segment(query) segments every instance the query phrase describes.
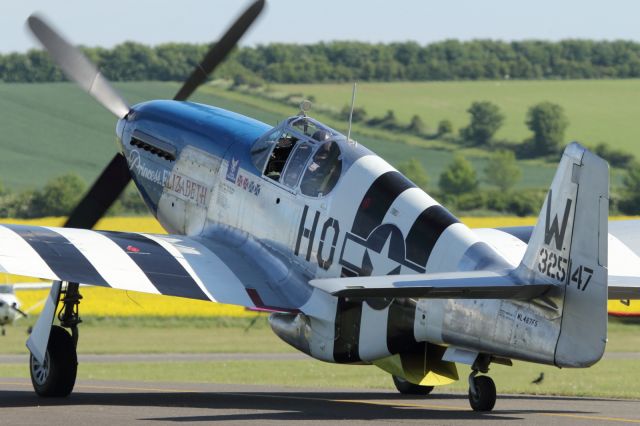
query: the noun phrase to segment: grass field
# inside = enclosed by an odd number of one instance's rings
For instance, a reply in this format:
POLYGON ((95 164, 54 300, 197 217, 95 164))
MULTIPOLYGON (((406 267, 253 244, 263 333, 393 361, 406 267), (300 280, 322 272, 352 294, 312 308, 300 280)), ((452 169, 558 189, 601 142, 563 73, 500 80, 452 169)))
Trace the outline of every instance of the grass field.
MULTIPOLYGON (((80 349, 84 353, 100 354, 129 353, 275 353, 294 352, 292 348, 283 342, 272 333, 265 315, 258 316, 253 318, 224 318, 178 316, 174 317, 158 316, 139 317, 131 316, 105 316, 83 315, 84 321, 81 326, 82 336, 80 349)), ((610 317, 609 323, 607 353, 616 353, 627 352, 640 353, 640 320, 624 321, 610 317)), ((0 354, 10 354, 27 353, 24 344, 27 328, 35 323, 35 316, 16 322, 15 326, 8 328, 6 336, 0 338, 0 354)))
MULTIPOLYGON (((237 361, 183 362, 105 363, 79 364, 78 377, 82 379, 117 380, 139 380, 148 381, 272 385, 276 386, 342 388, 364 388, 387 389, 395 393, 390 375, 372 366, 356 366, 329 364, 314 360, 256 361, 237 361)), ((490 375, 496 383, 498 394, 519 393, 533 394, 640 398, 640 383, 635 375, 628 372, 637 369, 638 360, 604 360, 589 369, 570 370, 519 362, 514 367, 492 366, 490 375), (546 373, 544 382, 538 386, 529 383, 542 372, 546 373)), ((0 377, 30 377, 26 364, 0 364, 0 377)), ((468 386, 466 380, 469 370, 467 366, 459 366, 460 381, 433 391, 440 393, 452 391, 466 392, 468 386)))
MULTIPOLYGON (((639 153, 640 123, 637 119, 640 114, 640 80, 576 80, 572 81, 505 81, 362 83, 358 84, 357 105, 365 108, 370 116, 380 116, 390 109, 394 110, 398 119, 407 124, 413 114, 417 114, 433 129, 441 119, 451 119, 456 130, 466 125, 469 119, 466 110, 473 101, 488 100, 499 105, 506 118, 503 126, 496 137, 519 141, 531 135, 525 124, 526 111, 531 105, 543 101, 550 101, 562 105, 570 122, 566 135, 567 141, 576 140, 589 144, 604 142, 636 154, 639 153)), ((350 102, 352 85, 346 84, 272 85, 274 90, 287 93, 301 93, 314 96, 318 103, 334 106, 339 108, 350 102)))
MULTIPOLYGON (((84 322, 80 325, 81 338, 78 349, 79 353, 102 354, 153 353, 272 353, 294 352, 294 350, 274 335, 268 327, 266 316, 262 315, 254 322, 249 318, 155 317, 122 317, 104 316, 100 317, 83 315, 84 322)), ((27 327, 35 323, 35 318, 17 321, 14 327, 7 328, 7 334, 0 339, 0 354, 13 354, 28 353, 25 346, 27 327)))
MULTIPOLYGON (((523 119, 528 106, 542 100, 551 100, 564 106, 571 122, 566 138, 590 143, 603 141, 636 152, 636 135, 640 134, 640 125, 635 118, 640 112, 639 92, 640 80, 584 80, 578 81, 395 83, 365 83, 360 85, 357 103, 366 107, 370 114, 382 114, 388 109, 394 109, 399 118, 406 121, 416 112, 433 126, 442 118, 452 119, 457 129, 468 121, 466 110, 472 100, 488 99, 500 105, 507 118, 498 136, 518 140, 528 135, 523 119)), ((41 186, 52 177, 71 171, 75 172, 91 182, 115 152, 115 121, 112 115, 70 83, 36 84, 0 84, 0 148, 0 182, 9 188, 19 190, 41 186)), ((367 129, 355 125, 354 138, 396 166, 413 157, 421 161, 431 179, 431 188, 436 186, 438 177, 452 158, 451 146, 443 148, 441 141, 426 142, 418 138, 367 129)), ((274 125, 286 117, 296 113, 296 109, 278 103, 213 86, 204 86, 196 93, 192 100, 232 110, 274 125)), ((350 84, 329 84, 325 85, 275 85, 274 89, 285 92, 300 92, 315 96, 318 102, 339 108, 350 99, 350 84)), ((137 82, 115 84, 131 104, 146 100, 172 97, 179 84, 167 82, 137 82)), ((523 173, 519 188, 548 187, 557 165, 537 161, 520 162, 523 173)), ((467 148, 466 154, 480 174, 486 165, 486 152, 467 148)), ((342 131, 346 131, 346 124, 312 110, 313 115, 342 131)), ((619 171, 614 171, 614 182, 620 182, 619 171)))
MULTIPOLYGON (((430 177, 430 188, 436 188, 438 178, 446 166, 452 161, 453 153, 458 147, 442 141, 428 141, 414 136, 375 129, 368 128, 356 123, 353 127, 352 138, 373 151, 395 166, 414 158, 421 162, 430 177)), ((232 100, 242 105, 249 105, 257 109, 267 111, 277 111, 283 118, 295 112, 291 107, 264 98, 235 91, 229 91, 219 85, 208 85, 199 90, 206 94, 210 94, 232 100)), ((522 172, 522 179, 516 184, 516 188, 544 188, 548 187, 558 164, 535 160, 519 161, 522 172)), ((483 171, 486 166, 489 152, 475 148, 465 148, 463 154, 473 165, 477 172, 483 187, 483 171)), ((312 108, 311 115, 326 124, 346 134, 347 124, 312 108)), ((613 170, 612 182, 618 182, 617 171, 613 170)))
MULTIPOLYGON (((40 84, 0 84, 0 127, 3 131, 0 137, 0 181, 9 188, 19 190, 41 186, 52 177, 71 171, 78 173, 89 182, 93 181, 99 172, 115 153, 115 120, 112 115, 70 83, 40 84)), ((437 185, 437 178, 454 154, 445 150, 428 148, 391 134, 382 138, 373 133, 356 129, 354 136, 363 144, 395 165, 412 158, 418 158, 428 171, 433 187, 437 185)), ((297 113, 296 109, 272 102, 210 86, 201 88, 191 100, 224 108, 244 114, 274 125, 286 117, 297 113)), ((115 84, 131 104, 146 100, 172 97, 179 85, 175 83, 147 82, 115 84)), ((555 169, 554 164, 524 162, 522 166, 524 175, 518 187, 548 187, 555 169)), ((471 155, 470 159, 481 175, 487 160, 481 155, 471 155)), ((345 132, 345 123, 335 123, 320 114, 318 118, 345 132)))
MULTIPOLYGON (((0 145, 2 154, 0 158, 0 182, 12 189, 21 189, 41 186, 52 177, 72 171, 77 173, 91 183, 116 152, 115 118, 92 99, 71 83, 39 84, 0 84, 0 145)), ((151 99, 171 98, 180 86, 176 83, 143 82, 115 84, 131 104, 151 99)), ((191 100, 227 108, 273 124, 284 117, 251 107, 213 95, 199 92, 191 100)))
MULTIPOLYGON (((314 360, 251 360, 170 362, 80 363, 78 377, 90 379, 262 384, 310 387, 376 388, 393 389, 389 375, 372 366, 350 366, 330 364, 314 360)), ((173 352, 206 353, 283 353, 294 351, 277 338, 268 328, 265 321, 261 320, 247 330, 244 320, 236 320, 227 325, 216 322, 209 324, 202 320, 186 318, 176 319, 156 318, 146 322, 130 317, 125 324, 121 319, 101 319, 89 317, 87 323, 81 325, 80 353, 169 353, 173 352)), ((601 396, 640 398, 640 383, 634 373, 640 360, 608 358, 604 359, 590 369, 564 369, 521 362, 516 362, 513 367, 492 366, 490 373, 496 382, 499 393, 524 393, 601 396), (529 383, 541 373, 545 372, 545 380, 540 386, 529 383)), ((640 353, 640 325, 624 325, 615 321, 610 323, 607 353, 614 357, 619 352, 640 353)), ((26 322, 9 330, 8 336, 3 337, 0 353, 26 353, 24 346, 26 322)), ((26 364, 0 364, 0 377, 28 377, 28 368, 26 364)), ((460 364, 458 370, 462 380, 437 392, 466 391, 466 376, 469 368, 460 364)))

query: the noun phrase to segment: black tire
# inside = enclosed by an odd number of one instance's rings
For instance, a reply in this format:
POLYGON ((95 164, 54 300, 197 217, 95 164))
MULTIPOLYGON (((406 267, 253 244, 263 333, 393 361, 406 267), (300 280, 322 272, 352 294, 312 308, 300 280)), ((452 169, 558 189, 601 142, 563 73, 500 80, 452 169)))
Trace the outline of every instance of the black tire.
POLYGON ((77 371, 77 358, 76 349, 71 335, 63 328, 59 326, 52 326, 44 362, 42 365, 35 359, 33 355, 30 356, 30 371, 31 379, 35 392, 42 397, 67 397, 72 391, 75 383, 77 371))
POLYGON ((474 411, 484 412, 491 411, 494 407, 496 400, 496 389, 495 384, 491 378, 487 376, 478 376, 473 379, 476 392, 475 396, 469 389, 469 400, 471 407, 474 411))
POLYGON ((401 394, 410 395, 421 395, 425 396, 431 393, 434 387, 432 386, 423 386, 415 384, 394 375, 392 375, 393 381, 396 388, 401 394))

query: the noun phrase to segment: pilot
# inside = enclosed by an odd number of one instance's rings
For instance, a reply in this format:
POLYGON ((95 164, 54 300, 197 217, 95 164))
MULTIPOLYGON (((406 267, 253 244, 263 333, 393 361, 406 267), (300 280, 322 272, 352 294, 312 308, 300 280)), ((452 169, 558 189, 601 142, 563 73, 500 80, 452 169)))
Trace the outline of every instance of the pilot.
MULTIPOLYGON (((312 162, 308 168, 310 172, 316 172, 326 168, 334 142, 325 142, 318 150, 314 157, 312 162)), ((322 131, 318 131, 317 133, 322 131)))
MULTIPOLYGON (((337 178, 336 173, 339 153, 339 149, 336 143, 332 141, 326 141, 318 150, 315 154, 311 163, 308 167, 301 185, 302 192, 307 195, 315 196, 326 193, 333 185, 337 178)), ((314 133, 313 138, 317 140, 327 140, 330 136, 325 130, 320 130, 314 133)))

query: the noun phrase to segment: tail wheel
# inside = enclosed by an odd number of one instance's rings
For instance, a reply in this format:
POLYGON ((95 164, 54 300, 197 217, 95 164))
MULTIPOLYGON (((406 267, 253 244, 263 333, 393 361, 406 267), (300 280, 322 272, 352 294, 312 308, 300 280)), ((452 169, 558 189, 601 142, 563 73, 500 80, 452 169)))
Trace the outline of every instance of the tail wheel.
POLYGON ((35 391, 39 396, 46 397, 64 397, 69 395, 73 389, 75 383, 77 371, 77 357, 75 345, 71 336, 64 328, 57 326, 52 326, 44 362, 40 363, 32 354, 30 357, 30 370, 31 380, 35 391))
POLYGON ((479 376, 473 378, 473 383, 475 390, 469 389, 469 400, 471 407, 474 411, 491 411, 494 407, 496 400, 496 389, 495 384, 491 378, 487 376, 479 376))
POLYGON ((393 381, 396 388, 401 394, 410 395, 421 395, 425 396, 429 394, 433 390, 434 386, 423 386, 412 383, 404 379, 394 375, 392 375, 393 381))

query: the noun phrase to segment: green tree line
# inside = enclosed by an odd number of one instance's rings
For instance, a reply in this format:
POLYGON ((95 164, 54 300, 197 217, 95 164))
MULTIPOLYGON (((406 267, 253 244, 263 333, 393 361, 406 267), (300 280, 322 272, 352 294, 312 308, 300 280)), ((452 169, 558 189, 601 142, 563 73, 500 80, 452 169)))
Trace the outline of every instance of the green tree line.
MULTIPOLYGON (((342 81, 384 81, 407 80, 415 81, 436 80, 527 79, 640 78, 640 43, 629 41, 566 40, 554 42, 548 41, 447 40, 424 45, 413 42, 378 44, 348 41, 341 41, 301 45, 277 43, 238 48, 216 73, 216 77, 234 78, 238 83, 258 84, 265 82, 292 83, 342 81)), ((108 78, 117 81, 138 81, 142 80, 183 81, 202 58, 209 47, 204 44, 169 43, 152 47, 132 42, 127 42, 108 49, 98 47, 82 48, 88 57, 97 64, 108 78)), ((53 65, 45 53, 39 50, 0 55, 0 80, 7 82, 52 82, 64 80, 64 76, 53 65)))
MULTIPOLYGON (((543 188, 515 189, 516 184, 520 181, 522 175, 513 151, 497 150, 489 159, 481 174, 476 171, 472 164, 460 153, 455 154, 452 160, 440 175, 436 185, 432 185, 427 172, 418 160, 414 158, 398 165, 398 169, 418 186, 428 192, 457 214, 483 215, 488 213, 509 214, 520 216, 534 216, 540 212, 547 189, 543 188), (488 185, 480 188, 481 181, 488 185)), ((636 215, 640 214, 640 164, 632 161, 621 186, 612 192, 609 204, 609 214, 619 214, 636 215)))
MULTIPOLYGON (((26 219, 51 216, 67 216, 79 202, 87 188, 86 182, 80 177, 72 172, 52 179, 39 189, 28 189, 18 192, 8 190, 0 182, 0 218, 19 218, 26 219)), ((135 189, 131 184, 123 193, 107 213, 111 215, 138 215, 149 214, 148 209, 135 189)))

